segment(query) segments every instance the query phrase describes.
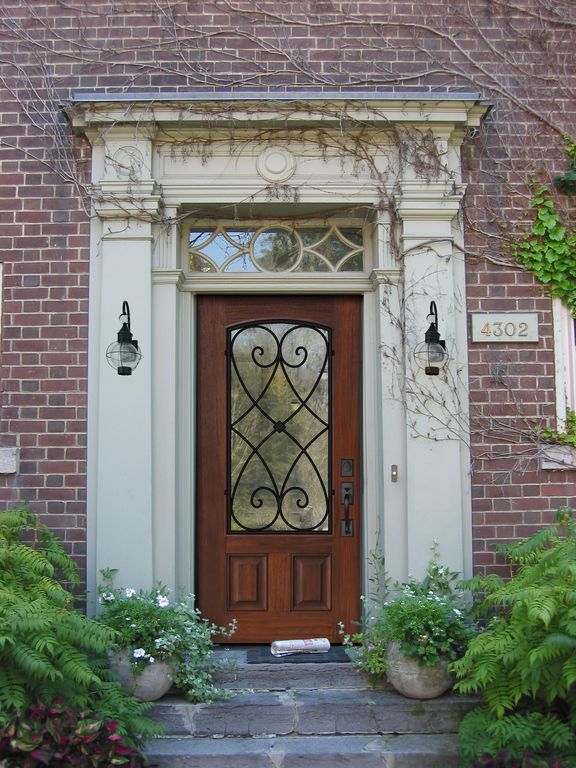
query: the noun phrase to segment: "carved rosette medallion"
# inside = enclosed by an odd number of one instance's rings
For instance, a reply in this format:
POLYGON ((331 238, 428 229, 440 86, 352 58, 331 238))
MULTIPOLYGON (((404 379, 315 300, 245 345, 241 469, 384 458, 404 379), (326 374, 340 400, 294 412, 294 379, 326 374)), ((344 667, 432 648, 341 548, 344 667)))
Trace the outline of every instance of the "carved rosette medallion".
POLYGON ((119 179, 125 179, 133 182, 138 181, 143 178, 144 174, 145 162, 142 153, 138 148, 130 146, 125 146, 116 150, 112 158, 109 162, 114 174, 119 179))
POLYGON ((256 161, 256 166, 258 174, 266 181, 272 183, 281 183, 286 181, 291 178, 296 169, 296 159, 291 152, 282 147, 270 147, 259 155, 256 161))

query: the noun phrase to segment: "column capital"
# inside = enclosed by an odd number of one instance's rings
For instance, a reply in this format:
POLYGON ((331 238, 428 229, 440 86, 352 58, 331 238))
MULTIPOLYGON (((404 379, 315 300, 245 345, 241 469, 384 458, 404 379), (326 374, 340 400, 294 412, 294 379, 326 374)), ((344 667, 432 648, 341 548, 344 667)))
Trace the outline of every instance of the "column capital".
POLYGON ((452 181, 444 181, 428 182, 424 180, 401 180, 400 185, 400 192, 396 199, 396 210, 400 218, 404 222, 411 220, 430 221, 450 221, 458 214, 466 187, 461 184, 457 184, 452 181))
POLYGON ((153 179, 128 182, 124 180, 107 180, 93 185, 91 189, 92 198, 95 212, 102 219, 137 219, 145 221, 151 221, 158 217, 162 201, 161 189, 153 179))

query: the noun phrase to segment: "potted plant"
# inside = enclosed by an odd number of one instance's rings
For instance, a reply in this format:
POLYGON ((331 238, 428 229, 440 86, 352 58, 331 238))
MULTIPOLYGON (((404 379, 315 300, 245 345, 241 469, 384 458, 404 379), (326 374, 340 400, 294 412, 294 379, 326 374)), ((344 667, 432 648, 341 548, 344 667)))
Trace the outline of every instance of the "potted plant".
POLYGON ((235 631, 235 621, 228 628, 218 627, 202 617, 200 611, 194 607, 193 594, 179 601, 172 601, 166 588, 161 585, 148 591, 137 591, 131 587, 119 589, 113 586, 114 569, 101 571, 105 584, 99 588, 99 601, 101 606, 100 621, 116 631, 117 640, 111 654, 112 662, 127 690, 139 699, 150 701, 160 698, 174 685, 183 691, 189 700, 195 702, 206 702, 226 697, 227 693, 213 684, 213 674, 217 668, 213 655, 213 636, 218 635, 228 639, 235 631))
POLYGON ((426 577, 420 582, 412 580, 404 584, 397 584, 394 596, 366 601, 369 609, 360 632, 344 638, 345 645, 360 644, 354 655, 356 663, 374 681, 385 676, 395 689, 407 697, 422 699, 433 698, 442 694, 452 685, 453 677, 449 670, 450 663, 462 656, 474 630, 463 596, 455 590, 454 585, 458 575, 439 564, 436 544, 433 557, 428 567, 426 577))

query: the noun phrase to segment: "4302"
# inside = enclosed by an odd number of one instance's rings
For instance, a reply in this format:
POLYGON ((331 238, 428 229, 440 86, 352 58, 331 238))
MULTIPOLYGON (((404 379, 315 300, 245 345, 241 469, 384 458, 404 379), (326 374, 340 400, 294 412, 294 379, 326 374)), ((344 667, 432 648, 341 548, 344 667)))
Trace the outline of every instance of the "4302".
POLYGON ((509 321, 504 322, 500 321, 494 321, 490 322, 486 322, 481 329, 480 333, 486 337, 505 337, 509 339, 518 338, 524 338, 528 337, 528 323, 523 321, 519 322, 509 321))

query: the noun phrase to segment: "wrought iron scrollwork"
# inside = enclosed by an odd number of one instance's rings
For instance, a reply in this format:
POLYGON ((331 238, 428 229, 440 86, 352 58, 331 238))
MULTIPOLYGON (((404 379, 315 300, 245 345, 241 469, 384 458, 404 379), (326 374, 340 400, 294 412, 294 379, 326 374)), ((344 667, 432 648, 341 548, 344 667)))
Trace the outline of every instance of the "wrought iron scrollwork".
POLYGON ((276 321, 238 326, 228 331, 228 364, 229 482, 228 496, 230 532, 321 532, 329 530, 330 494, 330 333, 328 329, 308 324, 276 321))

